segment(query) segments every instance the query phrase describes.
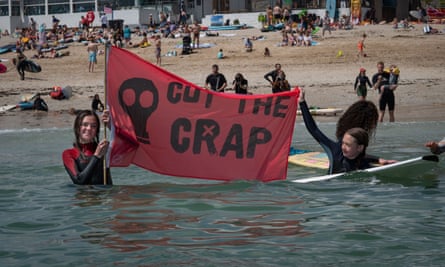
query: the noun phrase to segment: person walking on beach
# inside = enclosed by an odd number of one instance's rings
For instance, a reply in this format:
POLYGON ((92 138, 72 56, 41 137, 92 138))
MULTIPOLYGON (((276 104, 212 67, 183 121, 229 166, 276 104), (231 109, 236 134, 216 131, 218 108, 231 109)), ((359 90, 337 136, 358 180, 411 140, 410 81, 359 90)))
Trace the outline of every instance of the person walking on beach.
POLYGON ((362 40, 361 38, 357 45, 358 51, 357 58, 359 59, 361 57, 366 57, 366 53, 365 55, 364 50, 365 46, 364 43, 367 36, 366 34, 362 34, 362 40))
POLYGON ((161 66, 161 39, 160 35, 156 35, 155 40, 155 50, 156 64, 159 66, 161 66))
POLYGON ((214 64, 213 66, 212 64, 212 73, 207 76, 205 83, 205 87, 208 89, 218 92, 224 92, 225 89, 227 85, 227 81, 225 77, 222 73, 219 72, 219 68, 218 65, 214 64))
POLYGON ((94 72, 94 65, 97 64, 97 58, 98 46, 93 37, 90 37, 89 39, 89 43, 87 47, 87 51, 89 56, 89 72, 94 72))
POLYGON ((277 63, 276 65, 275 63, 275 69, 265 74, 264 77, 271 85, 272 87, 272 92, 275 93, 281 92, 281 90, 277 90, 277 88, 278 87, 274 86, 279 80, 277 79, 279 78, 282 80, 286 80, 286 76, 284 72, 281 68, 281 64, 277 63))
POLYGON ((360 68, 360 72, 358 76, 356 78, 354 85, 354 89, 356 92, 359 99, 360 100, 366 100, 367 92, 367 84, 371 89, 372 87, 372 85, 368 77, 367 75, 366 77, 366 69, 364 68, 360 68))
POLYGON ((20 76, 20 79, 23 80, 25 79, 25 68, 27 63, 26 62, 27 58, 23 53, 20 48, 15 51, 17 52, 16 57, 13 61, 15 63, 16 67, 17 70, 20 76))
MULTIPOLYGON (((100 127, 100 120, 97 114, 90 110, 83 110, 78 113, 74 122, 74 130, 75 140, 73 144, 73 148, 67 149, 62 153, 63 164, 73 183, 79 185, 97 185, 104 184, 104 161, 103 159, 106 154, 109 144, 109 143, 106 139, 99 141, 100 127)), ((106 179, 105 183, 108 185, 112 185, 112 181, 109 169, 107 167, 106 172, 106 179)), ((102 120, 106 126, 109 121, 109 114, 106 110, 102 115, 102 120)))

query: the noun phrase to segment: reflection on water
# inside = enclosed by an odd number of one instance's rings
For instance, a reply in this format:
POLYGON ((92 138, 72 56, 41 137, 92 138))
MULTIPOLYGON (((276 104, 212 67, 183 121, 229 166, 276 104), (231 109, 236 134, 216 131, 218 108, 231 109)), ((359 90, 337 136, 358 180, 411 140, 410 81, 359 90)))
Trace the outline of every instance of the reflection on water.
MULTIPOLYGON (((369 262, 374 266, 442 266, 445 259, 443 242, 445 235, 443 230, 445 198, 445 165, 443 154, 437 167, 419 176, 404 175, 400 178, 377 176, 366 174, 310 184, 298 184, 287 181, 267 183, 241 182, 225 183, 193 179, 175 178, 159 175, 134 167, 113 169, 113 179, 116 185, 112 187, 91 187, 73 186, 60 160, 63 148, 69 147, 73 138, 72 129, 55 129, 0 130, 0 235, 3 245, 0 250, 0 266, 227 266, 362 266, 369 262)), ((400 123, 380 125, 368 152, 387 158, 402 160, 428 154, 422 144, 429 139, 441 140, 445 127, 445 122, 435 123, 400 123)), ((317 150, 321 149, 301 124, 297 123, 292 144, 301 149, 317 150)), ((289 165, 288 180, 323 175, 324 171, 289 165)), ((335 132, 335 124, 321 124, 321 128, 327 134, 335 132)))
POLYGON ((202 185, 184 186, 165 184, 156 184, 145 187, 135 186, 124 186, 116 187, 112 190, 78 189, 76 196, 79 201, 78 206, 87 207, 109 203, 114 215, 105 221, 86 222, 90 227, 94 224, 93 231, 82 234, 82 238, 92 243, 99 243, 105 247, 122 251, 134 251, 143 250, 153 246, 177 246, 187 248, 217 248, 223 246, 269 245, 279 241, 280 246, 294 246, 292 240, 296 237, 305 237, 311 233, 305 231, 299 220, 302 214, 293 208, 303 203, 300 198, 289 196, 284 199, 255 199, 247 196, 254 193, 250 189, 254 184, 242 183, 232 185, 232 190, 224 190, 228 185, 202 185), (286 237, 290 243, 286 244, 286 237))

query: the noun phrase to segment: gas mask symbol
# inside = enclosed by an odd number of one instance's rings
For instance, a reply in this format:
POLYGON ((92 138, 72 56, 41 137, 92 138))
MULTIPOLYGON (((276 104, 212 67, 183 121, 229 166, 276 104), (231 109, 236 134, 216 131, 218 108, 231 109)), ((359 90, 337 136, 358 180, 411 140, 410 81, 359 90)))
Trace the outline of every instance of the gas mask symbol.
POLYGON ((119 102, 124 111, 128 114, 133 124, 137 139, 140 143, 150 144, 148 129, 148 119, 158 106, 159 100, 158 89, 154 86, 153 81, 142 78, 131 78, 122 83, 119 89, 119 102))

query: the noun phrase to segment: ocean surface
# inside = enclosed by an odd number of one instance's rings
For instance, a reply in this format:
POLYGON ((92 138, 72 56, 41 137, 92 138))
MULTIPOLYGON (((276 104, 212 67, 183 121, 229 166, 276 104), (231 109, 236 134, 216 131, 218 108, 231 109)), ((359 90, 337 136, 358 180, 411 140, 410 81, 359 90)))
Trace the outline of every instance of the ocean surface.
MULTIPOLYGON (((291 183, 292 179, 321 175, 323 171, 289 165, 288 180, 268 183, 250 182, 235 182, 229 183, 162 176, 136 167, 112 169, 114 187, 79 187, 72 184, 61 163, 61 152, 72 145, 73 135, 71 128, 0 130, 0 266, 445 266, 445 170, 444 155, 436 168, 419 176, 408 176, 403 179, 382 178, 377 176, 353 176, 308 184, 291 183)), ((402 160, 429 154, 423 144, 428 140, 438 140, 445 136, 445 122, 380 124, 368 152, 382 157, 402 160)), ((292 145, 301 149, 322 150, 308 134, 303 124, 297 122, 292 145)), ((335 130, 335 123, 320 123, 321 130, 333 137, 335 130)))

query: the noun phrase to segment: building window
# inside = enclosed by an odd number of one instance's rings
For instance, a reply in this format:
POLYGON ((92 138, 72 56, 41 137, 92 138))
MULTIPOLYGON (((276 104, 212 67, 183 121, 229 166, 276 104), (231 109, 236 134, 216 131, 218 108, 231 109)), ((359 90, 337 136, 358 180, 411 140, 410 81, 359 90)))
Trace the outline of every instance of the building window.
POLYGON ((9 4, 8 0, 0 0, 0 16, 9 16, 9 4))
POLYGON ((76 0, 73 0, 73 12, 76 13, 76 12, 78 13, 91 11, 95 11, 95 3, 93 2, 76 2, 76 0))
POLYGON ((48 14, 55 14, 68 13, 70 12, 70 8, 68 3, 61 3, 59 4, 49 4, 48 7, 48 14))

